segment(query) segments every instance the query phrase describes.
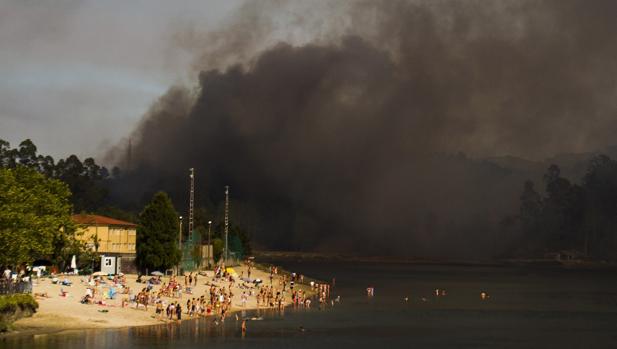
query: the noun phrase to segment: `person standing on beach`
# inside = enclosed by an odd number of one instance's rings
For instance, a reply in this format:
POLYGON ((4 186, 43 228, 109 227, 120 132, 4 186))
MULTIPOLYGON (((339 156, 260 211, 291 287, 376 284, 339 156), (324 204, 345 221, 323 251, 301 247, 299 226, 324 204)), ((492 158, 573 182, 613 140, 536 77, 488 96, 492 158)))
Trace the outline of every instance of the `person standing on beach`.
POLYGON ((178 302, 176 306, 176 311, 177 321, 179 322, 181 321, 182 311, 181 304, 178 302))
POLYGON ((169 304, 168 309, 168 313, 167 311, 168 317, 168 318, 170 321, 174 319, 173 318, 175 314, 175 302, 173 302, 169 304))
POLYGON ((241 325, 242 336, 244 337, 246 334, 246 321, 244 318, 241 325))

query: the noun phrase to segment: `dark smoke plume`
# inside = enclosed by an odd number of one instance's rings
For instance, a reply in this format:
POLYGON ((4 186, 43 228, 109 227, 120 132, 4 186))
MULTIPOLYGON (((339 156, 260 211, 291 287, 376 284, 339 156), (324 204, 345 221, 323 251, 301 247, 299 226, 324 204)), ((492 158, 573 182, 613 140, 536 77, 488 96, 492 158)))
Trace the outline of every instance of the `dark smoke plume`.
MULTIPOLYGON (((171 88, 152 108, 134 133, 130 174, 124 179, 123 196, 138 200, 159 189, 168 189, 179 203, 185 203, 186 168, 197 168, 201 200, 217 202, 222 196, 222 185, 231 184, 234 197, 250 212, 254 239, 270 248, 338 250, 378 254, 466 257, 491 255, 504 238, 495 236, 499 220, 507 213, 515 212, 524 177, 480 158, 507 155, 539 159, 559 153, 590 151, 611 144, 617 127, 616 109, 617 43, 617 1, 359 1, 322 16, 341 16, 341 28, 329 21, 328 29, 340 35, 333 37, 320 30, 313 40, 299 44, 281 42, 258 50, 255 41, 229 40, 234 50, 219 39, 213 69, 207 69, 211 51, 200 56, 198 89, 171 88), (243 52, 231 58, 231 67, 222 63, 230 52, 243 52)), ((250 19, 216 36, 236 38, 244 32, 262 33, 266 16, 256 1, 235 20, 250 19)), ((112 151, 119 165, 126 164, 125 149, 112 151)))

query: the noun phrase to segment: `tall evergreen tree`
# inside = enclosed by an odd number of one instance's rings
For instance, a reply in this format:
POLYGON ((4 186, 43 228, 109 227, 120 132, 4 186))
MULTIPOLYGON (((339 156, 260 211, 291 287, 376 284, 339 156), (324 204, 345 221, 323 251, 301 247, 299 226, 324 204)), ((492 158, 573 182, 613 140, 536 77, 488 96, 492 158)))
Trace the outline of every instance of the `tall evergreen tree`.
POLYGON ((137 257, 136 261, 139 268, 143 271, 147 269, 152 271, 158 269, 163 271, 172 267, 178 264, 181 257, 178 245, 178 215, 170 199, 166 193, 162 192, 158 192, 154 196, 152 200, 139 215, 139 225, 137 231, 137 242, 136 247, 137 257))

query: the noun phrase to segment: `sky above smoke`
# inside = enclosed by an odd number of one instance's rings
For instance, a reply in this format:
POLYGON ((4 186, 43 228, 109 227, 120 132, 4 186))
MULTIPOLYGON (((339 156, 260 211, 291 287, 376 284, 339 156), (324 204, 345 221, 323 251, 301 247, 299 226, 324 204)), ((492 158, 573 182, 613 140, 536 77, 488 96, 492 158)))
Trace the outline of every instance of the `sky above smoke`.
POLYGON ((74 153, 83 157, 103 155, 106 148, 127 136, 152 102, 172 84, 191 79, 188 75, 191 58, 190 54, 175 45, 173 37, 179 28, 189 25, 204 29, 217 27, 241 2, 234 0, 211 0, 205 7, 203 1, 170 2, 166 1, 76 1, 68 0, 48 2, 37 1, 1 0, 0 5, 0 138, 10 141, 13 146, 30 137, 44 153, 63 158, 74 153))
POLYGON ((63 1, 52 4, 5 0, 0 5, 0 114, 2 137, 15 144, 26 138, 33 138, 40 147, 56 157, 76 152, 83 156, 101 156, 109 146, 127 137, 153 102, 172 85, 194 86, 198 71, 216 68, 224 69, 232 63, 252 64, 263 50, 283 41, 298 46, 309 44, 325 45, 338 44, 345 35, 357 35, 404 67, 403 59, 434 61, 431 65, 432 82, 453 90, 450 82, 466 85, 457 87, 468 90, 458 101, 448 101, 448 106, 459 108, 459 116, 442 125, 457 129, 466 128, 465 141, 447 136, 443 142, 455 142, 451 146, 480 156, 510 154, 540 159, 558 152, 584 151, 601 147, 609 141, 616 125, 612 113, 615 108, 615 26, 611 16, 614 4, 610 1, 494 1, 410 1, 406 2, 334 1, 234 1, 130 2, 63 1))
MULTIPOLYGON (((201 184, 200 200, 217 202, 222 196, 215 191, 227 183, 246 210, 241 219, 249 220, 260 242, 276 248, 343 249, 371 252, 440 255, 491 249, 498 221, 513 210, 523 177, 476 159, 509 154, 538 160, 559 153, 593 151, 615 143, 617 50, 617 1, 544 1, 269 1, 249 2, 227 12, 226 18, 210 28, 192 19, 155 31, 165 44, 155 45, 171 52, 172 62, 183 62, 180 73, 159 62, 142 71, 152 52, 145 52, 130 59, 140 72, 161 71, 142 81, 158 82, 151 91, 162 95, 143 113, 119 118, 122 130, 131 129, 132 155, 127 159, 127 138, 116 135, 104 160, 132 170, 121 187, 121 195, 138 200, 157 189, 167 189, 178 202, 184 202, 186 168, 195 167, 201 184)), ((94 78, 85 78, 81 91, 113 107, 119 101, 108 94, 118 93, 131 100, 122 91, 100 87, 94 78)), ((129 80, 131 75, 118 72, 114 60, 106 61, 113 75, 129 80)), ((103 109, 88 116, 100 123, 103 109)), ((99 69, 104 81, 110 75, 99 69)), ((75 127, 77 134, 87 129, 75 127)))

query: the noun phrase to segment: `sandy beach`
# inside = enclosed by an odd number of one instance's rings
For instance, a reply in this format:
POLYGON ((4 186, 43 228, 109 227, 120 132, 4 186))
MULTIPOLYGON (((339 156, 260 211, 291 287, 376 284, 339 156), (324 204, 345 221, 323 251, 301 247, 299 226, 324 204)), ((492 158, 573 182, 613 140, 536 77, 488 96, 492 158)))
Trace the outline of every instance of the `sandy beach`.
MULTIPOLYGON (((81 298, 86 294, 88 276, 60 276, 60 280, 68 279, 72 282, 72 286, 63 286, 59 284, 53 284, 51 279, 45 278, 35 281, 33 288, 34 294, 46 293, 49 297, 37 297, 39 308, 36 314, 29 318, 20 319, 14 323, 14 329, 19 333, 27 333, 48 332, 66 330, 102 328, 114 328, 162 324, 168 321, 157 319, 155 315, 155 306, 149 306, 147 311, 142 307, 136 309, 134 304, 122 307, 123 299, 128 299, 128 294, 123 294, 119 292, 114 299, 105 299, 106 305, 80 303, 81 298), (64 298, 60 294, 62 290, 68 293, 64 298)), ((178 301, 185 303, 189 298, 198 297, 207 293, 210 284, 225 285, 229 283, 219 280, 214 280, 211 271, 208 276, 199 275, 197 285, 193 287, 192 294, 183 294, 181 299, 164 297, 168 301, 178 301)), ((256 296, 249 297, 244 308, 241 302, 242 289, 237 281, 233 289, 232 307, 230 311, 257 309, 256 296)), ((136 281, 137 275, 126 275, 126 284, 135 294, 147 285, 136 281)), ((270 285, 269 273, 253 268, 250 277, 262 279, 265 285, 270 285)), ((247 275, 247 266, 243 265, 234 268, 238 275, 247 275)), ((282 275, 274 276, 273 285, 277 290, 283 288, 279 284, 282 279, 282 275)), ((311 294, 311 288, 308 284, 301 285, 297 284, 295 290, 301 289, 311 294)), ((285 292, 285 304, 291 304, 291 292, 285 292)), ((161 281, 169 282, 170 277, 164 276, 161 281)), ((153 289, 158 290, 161 285, 156 285, 153 289)), ((191 318, 183 316, 183 321, 191 318)), ((107 286, 103 286, 102 290, 107 290, 107 286)), ((185 279, 181 277, 181 284, 185 279)))

